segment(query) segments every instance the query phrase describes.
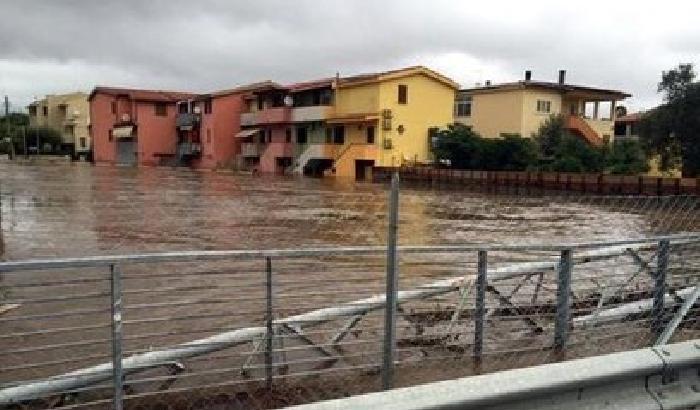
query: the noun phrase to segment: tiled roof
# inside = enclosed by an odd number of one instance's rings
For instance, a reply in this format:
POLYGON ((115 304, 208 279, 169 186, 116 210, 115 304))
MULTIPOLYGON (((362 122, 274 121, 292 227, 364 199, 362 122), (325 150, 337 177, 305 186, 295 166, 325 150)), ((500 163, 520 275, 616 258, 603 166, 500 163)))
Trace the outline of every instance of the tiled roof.
POLYGON ((621 122, 633 122, 638 121, 641 119, 642 113, 637 112, 639 113, 633 113, 622 116, 617 118, 616 121, 621 122))
POLYGON ((568 84, 562 84, 554 82, 538 81, 528 81, 522 80, 515 82, 503 83, 485 86, 481 86, 459 90, 463 92, 486 92, 502 90, 507 90, 527 88, 544 88, 564 92, 579 91, 615 95, 621 98, 631 97, 631 94, 622 91, 616 90, 593 87, 568 84))
POLYGON ((358 83, 372 82, 381 80, 388 77, 398 76, 404 74, 408 75, 414 73, 420 73, 428 75, 445 83, 457 88, 457 84, 451 79, 439 73, 424 66, 412 66, 408 67, 380 72, 361 74, 352 76, 342 77, 339 80, 340 85, 352 85, 358 83))
POLYGON ((108 87, 98 86, 93 89, 88 99, 92 99, 94 95, 98 93, 112 95, 127 95, 130 99, 142 101, 165 102, 175 102, 192 98, 197 96, 197 94, 185 92, 181 92, 161 90, 156 90, 136 89, 113 87, 108 87))
POLYGON ((293 92, 298 92, 313 89, 324 87, 330 87, 335 79, 333 78, 324 78, 321 79, 303 82, 295 83, 288 85, 287 86, 288 89, 293 92))

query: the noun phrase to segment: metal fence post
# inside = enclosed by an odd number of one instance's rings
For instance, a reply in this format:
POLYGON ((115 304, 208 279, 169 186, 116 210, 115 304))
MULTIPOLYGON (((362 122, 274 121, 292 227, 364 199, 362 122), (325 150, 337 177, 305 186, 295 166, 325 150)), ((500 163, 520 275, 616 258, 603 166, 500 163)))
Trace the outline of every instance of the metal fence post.
POLYGON ((571 277, 573 261, 571 249, 566 249, 561 251, 560 260, 558 269, 556 314, 555 323, 554 346, 555 353, 559 354, 563 353, 567 343, 570 318, 570 304, 571 282, 571 277))
POLYGON ((476 364, 480 363, 483 349, 483 340, 484 322, 486 310, 485 305, 485 294, 487 283, 487 251, 481 249, 478 253, 478 257, 475 305, 474 322, 475 326, 474 333, 474 340, 473 355, 476 364))
POLYGON ((387 239, 386 292, 385 296, 386 300, 383 349, 382 388, 386 390, 392 388, 393 384, 395 350, 396 340, 396 320, 397 304, 396 297, 398 286, 397 247, 399 184, 399 177, 398 173, 394 173, 392 177, 389 201, 389 219, 387 239))
POLYGON ((653 334, 658 337, 662 334, 664 325, 664 302, 666 291, 666 278, 670 247, 670 242, 667 240, 661 240, 658 245, 657 268, 655 276, 653 296, 653 302, 651 314, 651 329, 653 334))
POLYGON ((122 294, 121 271, 118 265, 110 265, 111 310, 112 349, 112 366, 114 395, 113 400, 115 410, 122 410, 123 406, 123 380, 122 357, 122 294))
POLYGON ((265 350, 264 358, 265 360, 265 378, 267 391, 271 393, 273 386, 273 323, 272 278, 272 266, 270 257, 266 257, 266 315, 265 319, 266 323, 265 350))

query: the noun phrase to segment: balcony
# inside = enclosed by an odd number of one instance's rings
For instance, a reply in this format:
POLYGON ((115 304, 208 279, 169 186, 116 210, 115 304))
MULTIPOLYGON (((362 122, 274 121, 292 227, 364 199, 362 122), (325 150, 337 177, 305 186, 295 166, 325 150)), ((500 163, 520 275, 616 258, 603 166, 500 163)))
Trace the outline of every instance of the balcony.
POLYGON ((191 129, 197 126, 200 122, 200 114, 190 113, 178 113, 176 120, 176 126, 177 128, 186 130, 191 129))
POLYGON ((262 149, 261 145, 256 143, 244 143, 242 144, 241 145, 241 155, 244 157, 258 157, 261 155, 262 149))
POLYGON ((291 112, 291 122, 300 122, 323 121, 330 117, 332 114, 332 106, 320 105, 319 106, 297 107, 293 108, 291 112))
POLYGON ((199 143, 195 143, 187 141, 178 143, 178 149, 177 147, 178 153, 179 158, 191 157, 199 157, 201 154, 201 146, 199 143))
POLYGON ((261 125, 268 124, 277 124, 290 122, 291 117, 290 114, 291 109, 288 107, 274 107, 272 108, 267 108, 260 111, 246 113, 242 113, 240 118, 241 126, 261 125))

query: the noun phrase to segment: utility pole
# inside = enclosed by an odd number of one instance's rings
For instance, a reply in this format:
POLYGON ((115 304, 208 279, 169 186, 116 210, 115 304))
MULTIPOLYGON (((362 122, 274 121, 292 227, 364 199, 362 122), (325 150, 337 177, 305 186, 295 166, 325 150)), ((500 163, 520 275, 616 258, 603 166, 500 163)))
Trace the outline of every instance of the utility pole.
POLYGON ((14 143, 10 134, 10 129, 9 106, 9 98, 6 94, 4 98, 5 112, 5 125, 6 129, 5 138, 9 141, 11 148, 10 159, 14 159, 15 155, 14 148, 14 143))

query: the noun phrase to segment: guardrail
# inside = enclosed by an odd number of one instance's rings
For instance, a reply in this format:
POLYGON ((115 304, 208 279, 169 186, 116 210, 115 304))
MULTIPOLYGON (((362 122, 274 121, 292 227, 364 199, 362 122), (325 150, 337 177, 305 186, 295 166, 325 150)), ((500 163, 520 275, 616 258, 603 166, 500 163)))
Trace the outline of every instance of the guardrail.
POLYGON ((691 341, 665 346, 661 348, 650 348, 538 366, 455 380, 446 381, 312 404, 290 407, 296 410, 401 410, 480 409, 493 406, 499 409, 605 409, 609 408, 634 410, 653 409, 665 410, 695 408, 700 402, 700 392, 698 388, 700 365, 700 340, 691 341))

